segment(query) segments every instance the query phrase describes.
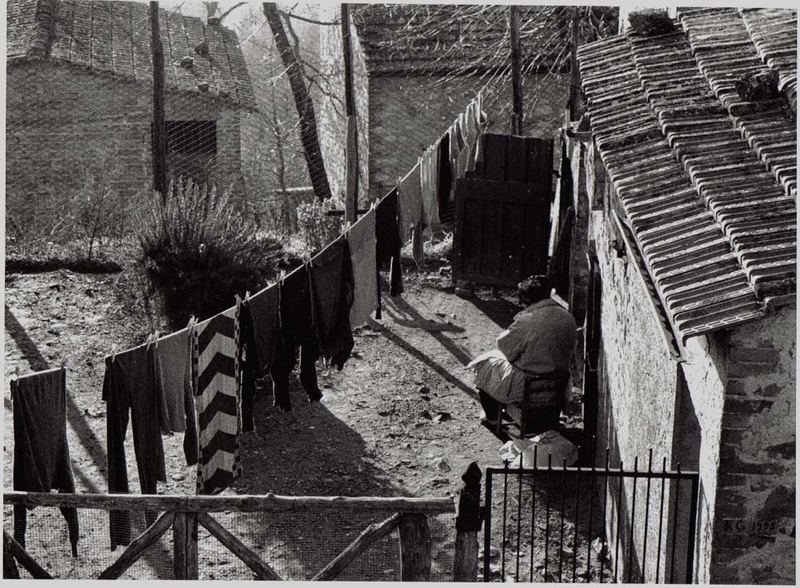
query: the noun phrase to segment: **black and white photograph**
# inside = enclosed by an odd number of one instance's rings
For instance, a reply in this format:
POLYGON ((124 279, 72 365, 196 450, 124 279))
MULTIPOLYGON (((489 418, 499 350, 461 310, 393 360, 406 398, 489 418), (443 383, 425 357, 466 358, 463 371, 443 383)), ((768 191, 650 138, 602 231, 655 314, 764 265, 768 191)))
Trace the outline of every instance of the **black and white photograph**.
POLYGON ((7 0, 2 3, 5 66, 4 247, 3 579, 253 581, 599 583, 796 585, 797 8, 779 2, 671 4, 495 3, 141 0, 7 0))

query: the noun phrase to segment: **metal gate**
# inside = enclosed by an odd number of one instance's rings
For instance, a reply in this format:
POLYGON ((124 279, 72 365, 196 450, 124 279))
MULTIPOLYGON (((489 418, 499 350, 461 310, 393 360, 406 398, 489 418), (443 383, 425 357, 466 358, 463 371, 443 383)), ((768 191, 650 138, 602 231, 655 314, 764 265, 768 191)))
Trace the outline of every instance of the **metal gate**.
POLYGON ((496 286, 514 286, 522 279, 532 274, 543 274, 547 272, 551 204, 553 193, 553 141, 494 134, 486 134, 483 138, 484 158, 475 170, 456 182, 453 275, 455 279, 496 286))
POLYGON ((667 470, 665 458, 659 471, 653 471, 652 452, 646 469, 639 469, 638 458, 631 469, 607 466, 585 468, 553 465, 548 455, 546 466, 539 464, 535 449, 533 467, 490 467, 486 469, 482 580, 487 581, 692 583, 693 577, 698 488, 698 473, 667 470))

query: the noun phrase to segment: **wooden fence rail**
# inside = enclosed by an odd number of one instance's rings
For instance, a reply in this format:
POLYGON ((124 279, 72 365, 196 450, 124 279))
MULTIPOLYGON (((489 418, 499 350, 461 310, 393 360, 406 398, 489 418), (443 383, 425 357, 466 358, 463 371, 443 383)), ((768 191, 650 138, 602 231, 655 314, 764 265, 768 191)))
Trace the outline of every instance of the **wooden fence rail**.
MULTIPOLYGON (((331 511, 358 513, 379 512, 394 512, 391 517, 376 525, 371 525, 352 543, 317 574, 314 580, 333 580, 360 554, 377 541, 398 529, 400 536, 401 581, 430 580, 432 564, 432 544, 428 517, 456 512, 453 498, 335 497, 298 497, 269 494, 242 496, 210 496, 87 494, 60 494, 8 491, 3 494, 5 504, 120 511, 126 510, 160 512, 158 519, 130 543, 118 558, 99 575, 99 579, 115 579, 120 577, 146 550, 172 527, 173 534, 174 575, 176 579, 198 579, 198 525, 202 526, 262 580, 283 580, 272 567, 209 514, 215 512, 292 512, 318 510, 322 516, 331 511)), ((44 578, 52 577, 11 536, 4 532, 4 556, 12 557, 35 577, 44 578)))

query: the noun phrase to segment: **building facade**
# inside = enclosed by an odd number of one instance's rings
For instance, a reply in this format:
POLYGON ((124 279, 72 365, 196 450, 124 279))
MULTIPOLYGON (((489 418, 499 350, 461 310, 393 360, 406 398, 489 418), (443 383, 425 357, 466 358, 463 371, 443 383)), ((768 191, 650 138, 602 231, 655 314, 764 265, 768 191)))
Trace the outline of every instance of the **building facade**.
MULTIPOLYGON (((586 219, 574 253, 587 256, 590 279, 599 291, 600 313, 586 313, 599 332, 597 355, 597 459, 604 459, 602 449, 608 445, 612 463, 645 466, 652 450, 653 464, 699 472, 697 527, 688 530, 694 539, 692 579, 703 583, 795 583, 796 320, 795 267, 796 168, 786 164, 796 151, 794 63, 774 57, 796 52, 796 13, 786 10, 678 9, 673 30, 654 35, 628 28, 618 36, 583 47, 579 56, 591 131, 574 133, 568 144, 574 179, 574 205, 586 219), (734 81, 747 74, 767 77, 782 80, 767 99, 742 96, 734 81)), ((673 563, 667 550, 687 519, 678 517, 660 554, 651 535, 647 554, 637 547, 634 578, 644 562, 652 575, 657 565, 687 566, 682 555, 673 563)), ((622 512, 610 512, 608 533, 613 537, 618 516, 639 536, 645 531, 626 491, 622 512)), ((689 504, 692 496, 667 496, 668 504, 689 504)))
MULTIPOLYGON (((74 0, 13 0, 7 4, 7 138, 6 191, 10 212, 48 201, 56 203, 88 187, 95 190, 97 182, 128 197, 151 186, 152 60, 148 5, 139 3, 74 0)), ((241 186, 241 113, 255 107, 252 88, 236 34, 220 25, 206 24, 199 19, 161 10, 160 17, 165 66, 165 114, 167 122, 168 166, 171 173, 188 175, 200 183, 211 182, 223 189, 241 186)))
MULTIPOLYGON (((358 128, 359 170, 359 200, 383 197, 413 166, 426 148, 438 140, 482 88, 484 112, 489 115, 488 131, 505 133, 510 132, 511 84, 508 66, 506 7, 495 7, 496 16, 483 22, 468 14, 459 15, 459 6, 432 5, 421 7, 388 4, 384 5, 351 5, 348 25, 351 39, 352 75, 358 128), (421 22, 423 12, 427 21, 421 22)), ((324 72, 338 81, 331 86, 342 90, 336 100, 325 100, 320 113, 320 137, 332 191, 338 197, 344 190, 344 148, 346 125, 341 112, 344 101, 343 49, 341 27, 321 27, 320 53, 324 72)), ((551 138, 561 125, 568 94, 568 78, 562 73, 547 74, 538 70, 524 75, 525 135, 551 138)), ((320 20, 335 21, 341 16, 339 6, 321 4, 320 20)), ((525 59, 538 48, 534 35, 523 30, 522 41, 526 50, 525 59)))

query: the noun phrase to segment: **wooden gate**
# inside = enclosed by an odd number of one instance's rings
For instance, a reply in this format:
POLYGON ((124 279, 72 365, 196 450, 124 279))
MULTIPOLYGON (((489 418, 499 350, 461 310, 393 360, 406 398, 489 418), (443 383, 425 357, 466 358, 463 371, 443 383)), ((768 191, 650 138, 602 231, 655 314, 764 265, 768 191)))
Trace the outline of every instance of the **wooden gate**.
POLYGON ((546 274, 548 265, 548 244, 552 195, 552 179, 553 141, 493 134, 483 136, 484 159, 475 170, 456 182, 453 275, 454 279, 495 286, 515 286, 519 281, 532 274, 546 274))

